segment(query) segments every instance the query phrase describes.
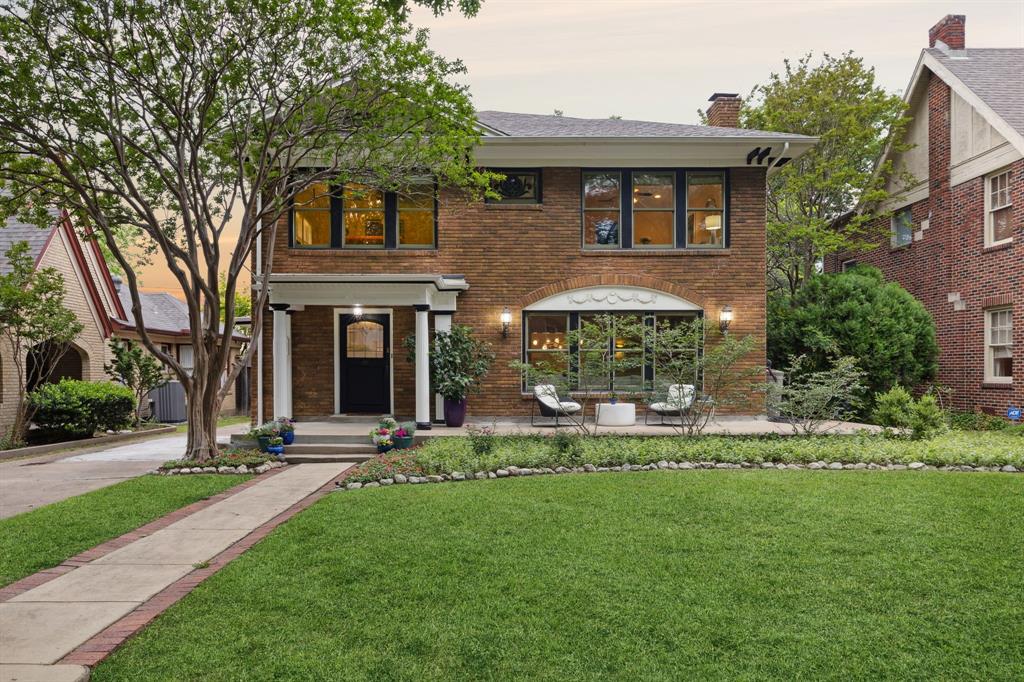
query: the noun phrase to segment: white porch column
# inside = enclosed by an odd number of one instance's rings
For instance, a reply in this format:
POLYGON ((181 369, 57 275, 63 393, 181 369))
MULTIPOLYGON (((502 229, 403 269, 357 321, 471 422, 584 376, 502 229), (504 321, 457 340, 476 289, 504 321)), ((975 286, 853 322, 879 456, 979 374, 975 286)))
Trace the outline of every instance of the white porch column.
POLYGON ((429 330, 428 317, 429 305, 417 304, 415 308, 415 395, 416 399, 415 420, 419 429, 427 430, 431 429, 430 412, 429 358, 429 330))
POLYGON ((290 326, 289 317, 287 313, 288 304, 271 304, 273 311, 273 418, 281 416, 291 417, 292 392, 291 379, 290 326))
MULTIPOLYGON (((435 335, 442 332, 447 332, 451 331, 452 325, 452 317, 453 313, 450 311, 434 311, 435 331, 435 335)), ((435 395, 435 414, 434 418, 436 422, 443 422, 444 418, 444 403, 443 398, 439 393, 435 395)))

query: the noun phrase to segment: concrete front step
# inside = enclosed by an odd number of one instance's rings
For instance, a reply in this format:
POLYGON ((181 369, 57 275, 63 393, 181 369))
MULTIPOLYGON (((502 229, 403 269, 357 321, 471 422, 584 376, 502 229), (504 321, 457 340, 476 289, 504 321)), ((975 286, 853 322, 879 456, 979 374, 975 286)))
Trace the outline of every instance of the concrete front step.
MULTIPOLYGON (((296 432, 293 445, 285 447, 288 448, 303 445, 361 445, 371 448, 375 448, 370 441, 367 428, 367 433, 363 434, 304 434, 296 432)), ((248 447, 253 448, 257 447, 256 441, 249 438, 244 434, 232 434, 231 439, 231 445, 238 447, 248 447)), ((414 437, 414 444, 422 444, 427 437, 418 435, 414 437)))
POLYGON ((373 457, 377 452, 372 453, 324 454, 296 454, 289 452, 285 452, 285 460, 290 464, 331 463, 357 463, 365 461, 373 457))
POLYGON ((376 454, 376 447, 371 443, 367 443, 365 438, 363 443, 307 443, 296 441, 291 445, 285 446, 285 451, 287 455, 316 454, 365 454, 369 455, 376 454))

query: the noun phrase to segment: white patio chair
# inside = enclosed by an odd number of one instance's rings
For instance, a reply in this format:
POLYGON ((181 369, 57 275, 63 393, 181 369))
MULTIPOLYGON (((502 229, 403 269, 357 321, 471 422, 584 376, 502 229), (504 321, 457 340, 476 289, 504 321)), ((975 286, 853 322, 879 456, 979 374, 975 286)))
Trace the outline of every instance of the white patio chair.
POLYGON ((559 417, 568 417, 581 411, 582 407, 578 402, 567 400, 562 400, 558 397, 556 387, 550 384, 539 384, 534 387, 534 397, 533 406, 537 409, 531 408, 531 425, 536 425, 535 421, 536 409, 540 411, 541 417, 554 418, 556 429, 559 425, 559 417))
POLYGON ((673 384, 668 387, 666 400, 651 403, 645 413, 645 425, 649 425, 649 415, 653 412, 660 417, 660 424, 665 424, 665 417, 681 417, 692 407, 695 396, 695 386, 687 384, 673 384))

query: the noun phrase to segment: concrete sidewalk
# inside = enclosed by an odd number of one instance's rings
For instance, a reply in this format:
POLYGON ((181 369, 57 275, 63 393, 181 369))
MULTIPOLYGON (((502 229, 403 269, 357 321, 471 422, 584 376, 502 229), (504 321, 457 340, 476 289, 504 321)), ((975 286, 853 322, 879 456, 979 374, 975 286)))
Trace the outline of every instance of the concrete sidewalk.
POLYGON ((11 680, 74 680, 86 670, 81 666, 55 665, 69 653, 159 593, 264 524, 338 477, 351 464, 307 464, 290 467, 224 500, 196 512, 172 524, 0 604, 0 682, 11 680))
MULTIPOLYGON (((37 458, 0 462, 0 518, 4 518, 139 476, 155 468, 162 462, 180 457, 184 452, 186 444, 186 434, 173 434, 100 449, 66 457, 47 455, 37 458)), ((225 443, 232 432, 238 430, 239 426, 226 426, 218 429, 218 435, 225 443)))

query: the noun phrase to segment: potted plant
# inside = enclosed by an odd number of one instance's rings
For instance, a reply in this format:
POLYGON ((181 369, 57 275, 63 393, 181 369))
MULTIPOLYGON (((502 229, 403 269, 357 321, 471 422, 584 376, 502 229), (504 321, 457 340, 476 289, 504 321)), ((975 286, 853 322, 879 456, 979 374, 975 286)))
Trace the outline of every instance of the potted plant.
POLYGON ((392 438, 394 449, 407 449, 412 447, 414 441, 415 427, 414 423, 410 422, 402 423, 393 433, 392 438))
POLYGON ((268 452, 268 447, 272 439, 280 435, 279 429, 276 422, 266 422, 254 428, 249 431, 249 436, 258 442, 260 451, 264 452, 268 452))
POLYGON ((386 453, 394 447, 394 433, 398 428, 397 422, 388 416, 380 420, 377 426, 372 429, 369 434, 374 444, 377 448, 378 453, 386 453))
POLYGON ((266 452, 273 454, 279 458, 283 456, 284 450, 284 439, 280 436, 275 436, 270 438, 267 447, 266 452))
POLYGON ((294 441, 295 430, 294 421, 286 417, 278 417, 276 420, 280 434, 283 439, 283 444, 287 446, 292 444, 294 441))
POLYGON ((609 403, 612 405, 616 405, 618 401, 618 397, 617 393, 613 392, 609 395, 609 403))
POLYGON ((479 382, 487 373, 494 358, 490 345, 473 337, 471 327, 455 324, 450 331, 436 334, 432 346, 430 361, 437 392, 443 397, 445 422, 448 427, 461 427, 465 421, 468 393, 479 390, 479 382))

